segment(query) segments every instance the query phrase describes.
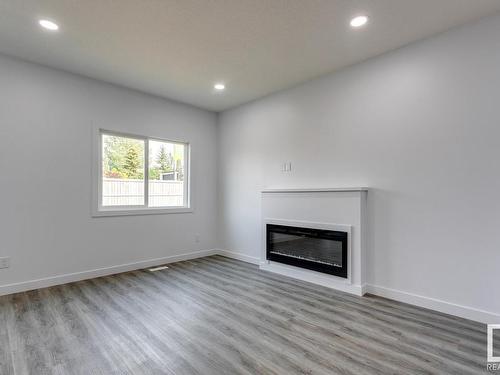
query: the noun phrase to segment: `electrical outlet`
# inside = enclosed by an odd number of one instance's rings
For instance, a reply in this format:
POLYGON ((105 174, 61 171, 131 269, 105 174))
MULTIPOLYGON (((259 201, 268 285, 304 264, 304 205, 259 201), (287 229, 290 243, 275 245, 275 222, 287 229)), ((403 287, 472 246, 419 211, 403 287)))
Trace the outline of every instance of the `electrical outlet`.
POLYGON ((292 162, 288 161, 281 164, 281 172, 291 172, 292 168, 292 162))
POLYGON ((281 164, 281 171, 284 172, 291 172, 291 162, 285 162, 281 164))
POLYGON ((195 234, 195 242, 198 243, 200 242, 200 235, 199 234, 195 234))
POLYGON ((10 257, 1 257, 0 260, 0 269, 9 268, 10 266, 10 257))

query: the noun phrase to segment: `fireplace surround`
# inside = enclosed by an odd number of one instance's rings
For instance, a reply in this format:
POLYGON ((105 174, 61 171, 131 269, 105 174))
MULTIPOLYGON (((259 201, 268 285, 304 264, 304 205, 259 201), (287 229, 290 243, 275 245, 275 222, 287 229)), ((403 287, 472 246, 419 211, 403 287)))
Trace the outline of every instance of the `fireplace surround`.
POLYGON ((269 271, 361 296, 365 293, 366 278, 367 236, 367 202, 368 188, 351 188, 285 189, 269 189, 262 191, 262 241, 260 256, 260 268, 269 271), (327 240, 318 245, 318 239, 327 240), (329 242, 328 236, 336 240, 329 242))

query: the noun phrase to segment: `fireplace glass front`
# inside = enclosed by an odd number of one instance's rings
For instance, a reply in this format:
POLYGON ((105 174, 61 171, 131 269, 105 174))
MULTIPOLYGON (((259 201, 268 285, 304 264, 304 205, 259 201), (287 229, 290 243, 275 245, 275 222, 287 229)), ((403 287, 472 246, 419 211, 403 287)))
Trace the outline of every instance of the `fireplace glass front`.
POLYGON ((289 226, 270 224, 266 224, 266 252, 268 260, 335 275, 340 277, 347 278, 347 240, 348 236, 347 232, 289 226))

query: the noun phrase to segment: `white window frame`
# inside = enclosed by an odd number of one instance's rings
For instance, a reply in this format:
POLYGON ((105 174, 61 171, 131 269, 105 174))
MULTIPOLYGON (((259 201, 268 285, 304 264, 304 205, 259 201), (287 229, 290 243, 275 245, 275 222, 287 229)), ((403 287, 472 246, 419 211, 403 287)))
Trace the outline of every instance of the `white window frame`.
POLYGON ((96 217, 107 216, 115 216, 138 215, 160 214, 193 213, 191 198, 190 170, 191 172, 190 147, 190 143, 183 141, 167 139, 159 137, 152 137, 99 128, 95 128, 93 136, 93 184, 92 189, 93 195, 92 216, 96 217), (102 206, 102 143, 103 135, 123 137, 144 141, 144 204, 131 206, 102 206), (149 141, 158 141, 184 145, 184 206, 159 207, 148 207, 149 197, 148 193, 149 187, 149 141))

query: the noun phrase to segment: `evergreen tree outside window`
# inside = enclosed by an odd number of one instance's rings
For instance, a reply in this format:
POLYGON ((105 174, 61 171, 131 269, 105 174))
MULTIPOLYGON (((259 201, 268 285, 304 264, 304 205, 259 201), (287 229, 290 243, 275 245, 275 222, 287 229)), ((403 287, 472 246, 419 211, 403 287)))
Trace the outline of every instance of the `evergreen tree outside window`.
POLYGON ((110 133, 101 130, 100 134, 101 152, 101 173, 99 189, 99 207, 105 210, 109 209, 148 208, 188 208, 188 191, 185 171, 187 163, 188 145, 183 143, 110 133))

